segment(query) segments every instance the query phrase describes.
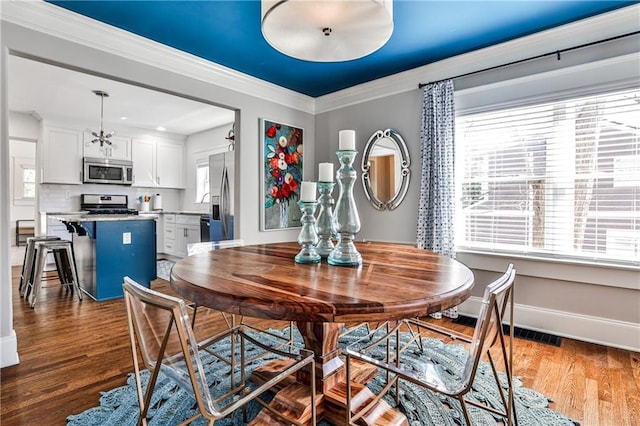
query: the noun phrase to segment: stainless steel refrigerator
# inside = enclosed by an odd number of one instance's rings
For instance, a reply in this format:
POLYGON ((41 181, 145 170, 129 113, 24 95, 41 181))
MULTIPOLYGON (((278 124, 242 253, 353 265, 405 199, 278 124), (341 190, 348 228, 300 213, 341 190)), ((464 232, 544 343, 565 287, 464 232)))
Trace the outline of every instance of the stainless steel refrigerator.
POLYGON ((209 155, 209 190, 212 209, 210 224, 210 237, 211 241, 230 240, 234 238, 234 151, 230 151, 224 153, 209 155))

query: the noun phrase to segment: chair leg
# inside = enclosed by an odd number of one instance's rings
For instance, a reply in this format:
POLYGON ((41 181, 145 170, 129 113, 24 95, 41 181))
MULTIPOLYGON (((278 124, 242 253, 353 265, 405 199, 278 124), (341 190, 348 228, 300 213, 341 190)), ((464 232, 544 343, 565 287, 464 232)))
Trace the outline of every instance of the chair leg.
POLYGON ((37 252, 35 249, 35 243, 30 243, 27 248, 28 253, 25 254, 26 267, 23 276, 24 281, 21 284, 20 293, 22 297, 26 300, 28 300, 29 293, 31 292, 31 288, 35 269, 34 269, 36 260, 37 252))
POLYGON ((33 243, 27 241, 27 245, 25 251, 21 273, 21 276, 19 284, 19 295, 23 296, 26 282, 26 273, 30 273, 31 267, 31 258, 33 255, 33 243))
POLYGON ((77 292, 78 298, 81 302, 83 298, 82 293, 80 287, 76 267, 75 260, 72 248, 68 246, 66 248, 68 268, 71 274, 72 283, 73 289, 77 292))
POLYGON ((63 249, 57 248, 52 250, 57 274, 59 280, 61 285, 66 288, 67 292, 69 291, 69 278, 66 269, 65 260, 62 253, 63 249))
POLYGON ((31 309, 34 308, 37 298, 41 284, 43 272, 45 267, 46 261, 47 251, 44 247, 36 250, 37 254, 35 264, 36 269, 34 275, 33 281, 31 284, 31 291, 28 296, 31 309))
POLYGON ((467 426, 473 426, 468 410, 467 404, 462 395, 458 395, 456 398, 460 403, 467 426))

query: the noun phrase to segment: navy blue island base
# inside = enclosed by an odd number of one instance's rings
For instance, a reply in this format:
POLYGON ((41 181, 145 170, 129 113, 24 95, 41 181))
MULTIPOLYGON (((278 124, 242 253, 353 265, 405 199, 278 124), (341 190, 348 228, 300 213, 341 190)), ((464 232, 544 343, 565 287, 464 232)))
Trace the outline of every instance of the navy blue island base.
POLYGON ((124 276, 128 276, 149 288, 150 282, 156 278, 156 223, 154 219, 148 220, 113 220, 79 221, 81 227, 87 235, 80 235, 84 232, 75 232, 73 236, 74 248, 78 270, 79 280, 84 291, 94 299, 100 301, 123 297, 122 285, 124 276))

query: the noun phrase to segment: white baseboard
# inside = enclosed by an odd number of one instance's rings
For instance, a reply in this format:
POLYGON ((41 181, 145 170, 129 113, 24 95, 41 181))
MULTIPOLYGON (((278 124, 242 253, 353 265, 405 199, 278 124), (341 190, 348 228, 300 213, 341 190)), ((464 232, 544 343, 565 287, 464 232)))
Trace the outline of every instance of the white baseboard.
POLYGON ((14 330, 11 330, 10 336, 5 336, 0 339, 0 368, 2 368, 18 364, 19 362, 18 354, 17 349, 17 340, 16 335, 14 330))
MULTIPOLYGON (((514 308, 514 324, 519 327, 527 329, 588 342, 634 351, 640 351, 640 325, 633 323, 571 313, 524 305, 516 304, 514 308)), ((472 297, 459 306, 459 313, 466 316, 477 317, 482 299, 478 297, 472 297)))

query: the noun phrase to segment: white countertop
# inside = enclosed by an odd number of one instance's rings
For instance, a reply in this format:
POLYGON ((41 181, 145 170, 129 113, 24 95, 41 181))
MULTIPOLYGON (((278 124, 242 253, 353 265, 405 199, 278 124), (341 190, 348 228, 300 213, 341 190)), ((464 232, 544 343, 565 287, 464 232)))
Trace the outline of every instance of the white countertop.
POLYGON ((200 216, 205 215, 210 215, 210 212, 202 211, 176 211, 166 210, 162 210, 160 211, 141 211, 138 213, 142 215, 149 214, 170 214, 191 215, 196 215, 200 216))
POLYGON ((153 220, 156 218, 146 215, 112 215, 88 214, 81 212, 76 212, 74 213, 47 213, 47 216, 53 219, 65 222, 84 222, 107 221, 119 221, 142 220, 153 220))

